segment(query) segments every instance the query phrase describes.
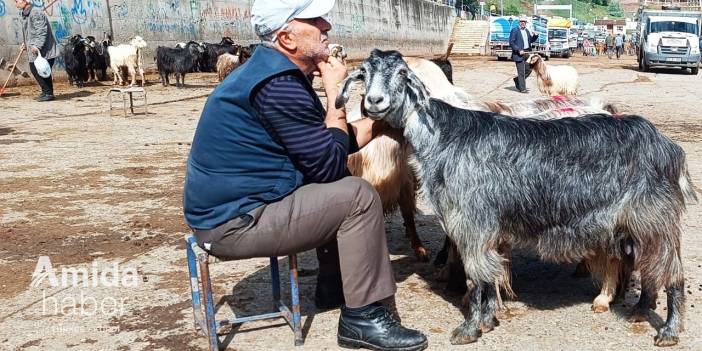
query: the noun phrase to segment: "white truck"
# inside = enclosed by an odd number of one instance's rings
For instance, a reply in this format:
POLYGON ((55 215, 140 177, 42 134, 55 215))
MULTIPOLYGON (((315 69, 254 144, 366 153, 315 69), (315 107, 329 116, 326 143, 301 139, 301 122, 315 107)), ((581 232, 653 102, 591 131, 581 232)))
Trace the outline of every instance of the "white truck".
MULTIPOLYGON (((548 20, 548 37, 550 49, 550 56, 559 56, 565 58, 569 58, 572 54, 575 48, 571 46, 570 33, 570 29, 572 25, 571 21, 566 19, 553 17, 548 20)), ((575 45, 577 45, 576 41, 575 45)))
POLYGON ((640 70, 646 72, 652 67, 678 67, 684 70, 689 69, 692 75, 698 74, 700 62, 700 25, 702 21, 702 13, 698 11, 682 11, 677 7, 670 7, 662 6, 662 9, 642 9, 639 13, 639 19, 637 31, 639 35, 639 51, 637 55, 640 70))

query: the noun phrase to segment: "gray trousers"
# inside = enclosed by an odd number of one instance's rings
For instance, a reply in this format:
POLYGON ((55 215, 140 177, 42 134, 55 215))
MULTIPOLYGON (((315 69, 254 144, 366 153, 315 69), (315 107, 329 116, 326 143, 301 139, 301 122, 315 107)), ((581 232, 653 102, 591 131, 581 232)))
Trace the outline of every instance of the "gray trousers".
POLYGON ((232 259, 243 259, 258 257, 282 256, 317 248, 337 239, 341 274, 346 305, 353 308, 361 307, 394 295, 396 287, 387 247, 382 206, 379 196, 370 184, 358 177, 346 177, 333 183, 304 185, 280 201, 259 207, 247 214, 231 220, 211 230, 195 230, 195 236, 199 245, 215 256, 232 259))
POLYGON ((515 62, 517 70, 517 78, 515 82, 517 90, 522 91, 526 90, 526 84, 525 80, 531 72, 531 69, 525 60, 519 62, 515 62), (528 74, 527 72, 528 69, 528 74))

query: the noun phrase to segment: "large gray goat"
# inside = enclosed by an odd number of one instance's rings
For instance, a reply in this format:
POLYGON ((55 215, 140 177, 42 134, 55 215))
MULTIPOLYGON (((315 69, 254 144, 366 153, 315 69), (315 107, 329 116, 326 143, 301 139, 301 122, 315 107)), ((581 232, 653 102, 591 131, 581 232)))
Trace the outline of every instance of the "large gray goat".
MULTIPOLYGON (((393 213, 398 206, 404 221, 406 234, 418 259, 428 261, 428 252, 424 247, 418 235, 414 220, 416 209, 415 191, 416 187, 415 177, 408 163, 410 149, 401 131, 390 127, 379 127, 375 138, 367 145, 356 153, 349 155, 348 167, 352 174, 368 181, 380 195, 386 215, 393 213)), ((506 103, 481 101, 472 97, 462 89, 452 84, 450 72, 439 67, 434 61, 406 56, 405 61, 410 69, 422 82, 431 96, 457 107, 473 110, 496 112, 513 116, 543 119, 551 119, 577 116, 592 113, 611 113, 614 107, 595 100, 587 101, 579 98, 558 96, 506 103)), ((449 263, 443 269, 438 279, 448 281, 447 289, 455 291, 465 291, 465 275, 457 252, 447 238, 442 249, 436 257, 435 264, 449 263)), ((607 311, 617 292, 619 274, 614 274, 609 267, 598 267, 591 264, 591 269, 603 272, 601 293, 593 300, 593 310, 598 313, 607 311)), ((347 107, 349 122, 362 118, 361 107, 357 106, 347 107)), ((506 274, 500 285, 509 295, 513 295, 510 285, 510 275, 506 274)), ((629 280, 624 273, 620 287, 624 287, 629 280)), ((502 254, 509 256, 508 245, 504 244, 502 254)), ((445 68, 451 65, 444 61, 445 68)), ((509 267, 510 262, 506 260, 505 265, 509 267)))
POLYGON ((337 107, 345 105, 352 81, 364 80, 366 93, 364 100, 365 115, 402 130, 414 151, 413 156, 421 186, 420 190, 460 252, 467 277, 469 303, 466 321, 452 332, 452 344, 471 343, 496 326, 496 282, 504 276, 503 256, 498 251, 502 243, 534 249, 543 259, 557 262, 596 261, 619 261, 633 257, 633 268, 640 272, 642 293, 633 311, 634 319, 645 319, 659 290, 666 287, 668 317, 655 339, 657 346, 670 346, 678 343, 684 312, 684 277, 680 253, 681 221, 686 201, 696 201, 682 148, 658 131, 650 122, 639 116, 616 117, 600 114, 552 120, 521 119, 490 112, 464 110, 430 97, 424 85, 409 68, 399 52, 374 50, 360 68, 348 76, 336 101, 337 107))

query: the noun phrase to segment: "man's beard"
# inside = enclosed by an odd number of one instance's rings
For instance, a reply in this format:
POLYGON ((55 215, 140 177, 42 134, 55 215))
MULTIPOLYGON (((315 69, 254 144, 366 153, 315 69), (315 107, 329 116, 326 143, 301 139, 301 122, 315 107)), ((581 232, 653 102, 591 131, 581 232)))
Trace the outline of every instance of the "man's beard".
POLYGON ((316 43, 306 43, 303 47, 303 55, 311 60, 315 62, 326 61, 329 55, 329 50, 328 45, 324 42, 328 42, 328 38, 326 34, 321 34, 320 42, 316 43))

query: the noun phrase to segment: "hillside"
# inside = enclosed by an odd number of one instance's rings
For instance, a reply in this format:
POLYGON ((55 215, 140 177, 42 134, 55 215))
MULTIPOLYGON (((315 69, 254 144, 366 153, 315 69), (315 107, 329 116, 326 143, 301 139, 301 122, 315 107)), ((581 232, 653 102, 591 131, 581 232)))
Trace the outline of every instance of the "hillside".
MULTIPOLYGON (((597 5, 593 2, 589 1, 569 0, 554 0, 548 4, 561 4, 565 5, 574 4, 574 17, 582 21, 589 23, 594 23, 594 18, 601 18, 606 16, 610 18, 621 18, 621 16, 614 16, 609 12, 612 12, 609 5, 597 5)), ((516 0, 502 0, 505 15, 533 14, 533 3, 528 1, 516 0)), ((488 9, 494 4, 499 14, 500 10, 500 0, 486 0, 486 8, 488 9)), ((625 4, 625 11, 636 7, 631 5, 633 1, 638 4, 636 0, 624 0, 625 4)), ((569 16, 567 11, 556 11, 550 14, 565 17, 569 16)), ((597 2, 608 2, 608 0, 593 0, 597 2)))

